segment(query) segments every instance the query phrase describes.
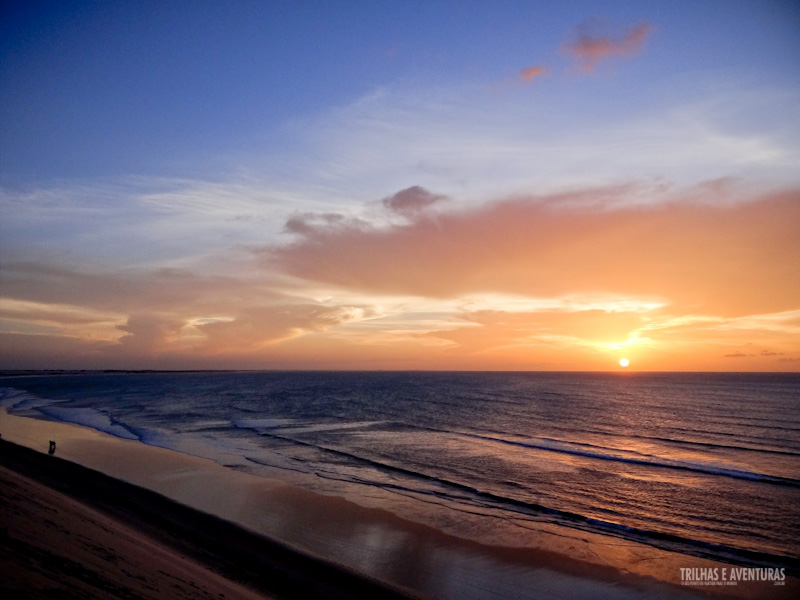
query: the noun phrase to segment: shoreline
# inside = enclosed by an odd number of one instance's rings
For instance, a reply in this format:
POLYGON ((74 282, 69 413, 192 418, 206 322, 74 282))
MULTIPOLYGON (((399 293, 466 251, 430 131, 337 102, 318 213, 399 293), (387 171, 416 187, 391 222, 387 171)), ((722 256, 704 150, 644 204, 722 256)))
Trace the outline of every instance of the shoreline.
MULTIPOLYGON (((118 438, 75 425, 11 416, 4 412, 0 416, 2 438, 39 449, 38 458, 56 465, 64 458, 76 467, 93 469, 103 482, 99 489, 75 490, 89 504, 106 488, 125 488, 132 494, 153 494, 176 505, 176 511, 198 511, 294 554, 299 553, 318 564, 357 574, 402 596, 409 590, 423 598, 501 598, 513 593, 522 598, 561 593, 574 597, 591 597, 600 594, 608 598, 733 598, 790 597, 800 588, 793 578, 782 588, 756 582, 743 582, 733 587, 680 586, 680 568, 711 568, 730 565, 663 551, 602 536, 556 527, 538 533, 539 546, 527 548, 491 546, 452 536, 422 524, 412 523, 382 509, 361 506, 341 497, 324 496, 286 484, 227 469, 211 461, 118 438), (47 439, 59 439, 56 457, 46 455, 47 439)), ((139 517, 138 527, 159 533, 156 516, 139 517)), ((136 521, 135 517, 120 515, 122 522, 136 521)), ((316 565, 308 572, 316 574, 316 565)))
MULTIPOLYGON (((111 539, 102 540, 106 547, 101 550, 100 541, 90 535, 96 555, 106 555, 102 566, 107 568, 121 560, 114 556, 122 538, 130 537, 150 555, 160 550, 165 558, 149 556, 144 562, 150 576, 162 574, 175 563, 191 577, 200 578, 200 585, 189 579, 190 587, 207 587, 212 590, 227 589, 227 594, 247 598, 367 598, 382 597, 399 600, 415 597, 409 593, 300 552, 276 541, 265 538, 220 518, 189 508, 161 495, 54 456, 49 456, 0 439, 0 478, 3 482, 4 509, 3 545, 13 550, 24 544, 35 547, 33 553, 41 554, 43 546, 57 558, 42 566, 52 568, 65 563, 59 554, 67 555, 76 548, 75 540, 67 540, 67 547, 49 546, 51 535, 28 536, 25 529, 37 526, 30 518, 20 525, 20 512, 12 509, 19 500, 38 509, 31 517, 43 512, 49 516, 40 523, 40 529, 63 529, 64 512, 72 513, 65 520, 82 528, 67 532, 68 536, 86 535, 85 525, 103 521, 111 539), (14 498, 8 492, 15 490, 25 496, 14 498)), ((82 570, 74 565, 66 565, 61 576, 71 575, 82 570)), ((126 580, 130 583, 143 576, 131 574, 126 580)), ((153 598, 165 591, 155 588, 153 598)), ((9 581, 10 569, 3 577, 9 581)), ((97 580, 103 573, 95 573, 97 580)))

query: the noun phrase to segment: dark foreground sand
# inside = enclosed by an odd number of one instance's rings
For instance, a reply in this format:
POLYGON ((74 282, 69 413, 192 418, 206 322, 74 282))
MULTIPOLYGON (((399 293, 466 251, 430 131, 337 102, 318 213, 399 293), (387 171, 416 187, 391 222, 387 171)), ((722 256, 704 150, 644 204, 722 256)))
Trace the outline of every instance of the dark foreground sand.
POLYGON ((232 599, 281 598, 407 598, 404 593, 303 554, 217 518, 186 507, 153 492, 125 483, 82 466, 0 440, 0 586, 6 598, 221 598, 232 599))

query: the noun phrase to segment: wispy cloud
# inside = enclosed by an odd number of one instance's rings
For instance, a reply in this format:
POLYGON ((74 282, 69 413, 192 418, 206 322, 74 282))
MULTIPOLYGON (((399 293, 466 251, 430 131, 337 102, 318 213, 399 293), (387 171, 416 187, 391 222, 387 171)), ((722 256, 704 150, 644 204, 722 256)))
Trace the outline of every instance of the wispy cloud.
MULTIPOLYGON (((600 63, 614 57, 631 57, 642 51, 646 39, 654 27, 648 23, 643 23, 615 37, 602 34, 603 25, 598 21, 588 21, 578 26, 571 36, 571 40, 562 45, 561 51, 578 64, 583 73, 592 73, 600 63)), ((522 68, 518 74, 518 80, 528 85, 536 79, 548 74, 551 69, 547 66, 541 64, 522 68)), ((513 82, 507 80, 497 88, 513 86, 513 82)))
POLYGON ((523 68, 519 73, 519 77, 523 82, 527 83, 531 83, 535 79, 543 76, 547 74, 548 69, 542 66, 530 66, 532 67, 523 68))
POLYGON ((593 71, 599 63, 616 56, 621 57, 630 57, 636 55, 642 50, 645 41, 653 28, 651 24, 643 23, 617 36, 605 35, 599 31, 600 25, 595 21, 582 24, 577 28, 574 41, 565 44, 564 51, 578 62, 582 71, 588 73, 593 71))
MULTIPOLYGON (((707 97, 701 102, 677 101, 632 112, 601 109, 590 101, 565 106, 546 86, 539 86, 536 102, 520 102, 516 94, 493 94, 475 87, 456 86, 451 89, 386 88, 351 105, 302 123, 302 151, 295 157, 297 169, 308 189, 322 204, 326 198, 352 206, 386 196, 386 190, 403 190, 413 183, 464 202, 535 190, 589 186, 638 177, 663 178, 681 185, 733 175, 778 183, 795 182, 800 152, 796 136, 788 136, 786 129, 794 127, 791 121, 778 129, 772 119, 762 127, 740 126, 765 117, 773 108, 785 113, 799 97, 762 89, 759 94, 727 92, 707 97)), ((524 85, 515 72, 514 83, 524 85)))

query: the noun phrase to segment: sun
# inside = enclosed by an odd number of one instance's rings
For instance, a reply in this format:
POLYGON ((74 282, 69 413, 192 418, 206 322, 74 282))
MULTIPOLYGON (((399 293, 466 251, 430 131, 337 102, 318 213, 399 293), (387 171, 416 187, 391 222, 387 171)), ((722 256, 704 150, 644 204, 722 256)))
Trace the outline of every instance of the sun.
POLYGON ((620 366, 625 367, 626 367, 629 365, 629 361, 627 358, 623 358, 619 360, 619 362, 620 366))

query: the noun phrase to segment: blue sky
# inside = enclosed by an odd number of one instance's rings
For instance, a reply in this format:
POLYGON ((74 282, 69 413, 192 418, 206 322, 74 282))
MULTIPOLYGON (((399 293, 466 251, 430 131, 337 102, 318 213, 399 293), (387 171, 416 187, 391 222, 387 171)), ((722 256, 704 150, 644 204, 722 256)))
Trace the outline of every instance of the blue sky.
MULTIPOLYGON (((392 232, 419 225, 419 213, 391 211, 385 201, 405 189, 421 207, 434 196, 430 211, 451 215, 491 209, 512 198, 560 199, 564 207, 583 202, 615 209, 691 202, 737 204, 798 187, 800 166, 800 5, 790 1, 476 2, 4 2, 0 22, 0 297, 11 303, 0 331, 11 337, 11 355, 47 358, 81 356, 86 364, 126 364, 120 347, 151 335, 150 354, 141 343, 130 364, 144 365, 160 352, 182 366, 201 360, 197 346, 209 333, 197 323, 244 323, 256 308, 264 314, 311 305, 334 320, 321 324, 304 322, 251 342, 251 354, 226 357, 226 365, 273 365, 262 350, 303 338, 320 349, 340 343, 367 346, 367 330, 381 330, 386 340, 413 320, 415 338, 398 339, 397 362, 389 349, 382 367, 408 366, 409 347, 420 343, 422 361, 436 344, 453 350, 454 340, 430 342, 436 331, 459 329, 473 306, 488 307, 487 294, 500 312, 523 300, 506 294, 517 285, 481 283, 469 294, 448 299, 419 297, 415 287, 389 297, 346 282, 364 282, 355 272, 332 281, 287 267, 284 254, 325 230, 324 243, 351 230, 392 232), (166 298, 74 294, 74 285, 125 290, 158 286, 166 269, 208 302, 190 306, 166 298), (130 322, 170 323, 173 345, 155 341, 163 327, 131 333, 130 322), (69 325, 80 311, 96 330, 69 325), (220 288, 239 290, 227 306, 220 288), (306 233, 288 231, 292 218, 306 233)), ((622 298, 622 290, 575 289, 580 300, 531 295, 523 301, 560 311, 593 294, 599 311, 613 295, 623 306, 674 306, 667 291, 655 298, 622 298)), ((717 357, 739 350, 714 348, 717 357)))
POLYGON ((559 125, 569 113, 570 128, 594 127, 598 119, 613 121, 659 104, 698 101, 709 95, 755 88, 795 88, 799 80, 800 10, 794 2, 742 2, 208 2, 6 2, 2 22, 3 53, 3 184, 22 185, 62 178, 139 175, 230 174, 244 155, 282 153, 286 144, 298 143, 286 129, 295 119, 324 118, 326 111, 349 106, 381 88, 422 95, 451 91, 469 105, 489 113, 512 106, 524 117, 538 118, 537 105, 560 105, 559 125), (655 27, 643 54, 623 67, 611 60, 602 76, 578 82, 558 71, 569 67, 559 49, 579 24, 593 22, 612 35, 645 21, 655 27), (549 65, 553 72, 540 88, 491 93, 488 89, 533 64, 549 65))

